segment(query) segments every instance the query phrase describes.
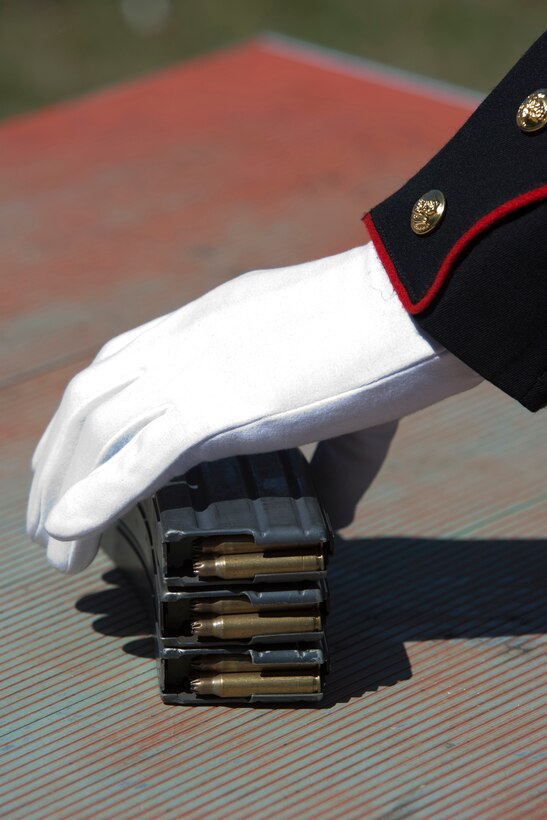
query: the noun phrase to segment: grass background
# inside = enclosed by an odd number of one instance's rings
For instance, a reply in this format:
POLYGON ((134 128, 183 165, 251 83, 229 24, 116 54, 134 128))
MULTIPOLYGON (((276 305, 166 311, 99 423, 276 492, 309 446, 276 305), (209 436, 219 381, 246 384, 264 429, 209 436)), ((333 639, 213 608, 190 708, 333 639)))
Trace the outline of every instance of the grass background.
POLYGON ((350 0, 0 0, 0 116, 4 117, 115 82, 126 79, 265 30, 271 30, 482 91, 490 89, 542 31, 547 17, 547 0, 350 0), (131 24, 131 11, 147 11, 158 2, 164 13, 161 24, 144 27, 131 24))

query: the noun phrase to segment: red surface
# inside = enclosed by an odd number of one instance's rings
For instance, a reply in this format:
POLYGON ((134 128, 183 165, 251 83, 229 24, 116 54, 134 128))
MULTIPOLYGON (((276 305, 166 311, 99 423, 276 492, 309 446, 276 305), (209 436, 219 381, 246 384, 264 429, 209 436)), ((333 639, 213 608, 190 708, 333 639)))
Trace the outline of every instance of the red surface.
POLYGON ((0 283, 0 311, 11 321, 54 302, 64 305, 63 317, 55 316, 40 330, 34 327, 22 354, 11 344, 0 377, 13 376, 32 360, 36 367, 67 353, 57 331, 73 310, 79 349, 88 350, 117 331, 173 306, 160 295, 176 280, 185 286, 180 302, 233 275, 252 268, 287 264, 342 250, 366 240, 359 221, 363 213, 407 178, 456 130, 468 113, 460 103, 434 101, 435 116, 431 118, 432 99, 289 59, 252 44, 184 64, 129 85, 120 86, 8 122, 0 128, 1 231, 4 237, 4 263, 0 283), (145 289, 151 304, 132 314, 130 293, 145 289), (115 316, 101 316, 100 303, 108 303, 115 316))

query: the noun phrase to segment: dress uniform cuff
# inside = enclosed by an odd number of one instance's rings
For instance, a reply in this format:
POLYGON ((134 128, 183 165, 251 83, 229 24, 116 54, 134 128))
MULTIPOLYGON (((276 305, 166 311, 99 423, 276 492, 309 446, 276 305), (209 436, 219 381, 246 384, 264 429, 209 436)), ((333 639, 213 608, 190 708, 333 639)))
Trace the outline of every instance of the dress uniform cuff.
POLYGON ((547 187, 547 32, 539 38, 439 153, 398 191, 365 215, 364 221, 379 256, 404 307, 437 340, 481 374, 534 411, 547 404, 547 346, 546 342, 547 294, 545 226, 547 187), (499 256, 509 256, 509 265, 499 256), (485 241, 494 234, 497 241, 485 241))

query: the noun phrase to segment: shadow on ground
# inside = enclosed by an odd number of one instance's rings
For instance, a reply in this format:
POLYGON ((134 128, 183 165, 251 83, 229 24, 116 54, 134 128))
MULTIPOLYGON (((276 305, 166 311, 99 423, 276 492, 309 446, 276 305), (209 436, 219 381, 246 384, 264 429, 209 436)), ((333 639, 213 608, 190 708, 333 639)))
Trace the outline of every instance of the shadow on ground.
MULTIPOLYGON (((331 605, 327 631, 332 667, 322 708, 328 707, 384 686, 393 686, 412 677, 404 642, 457 639, 496 638, 506 642, 509 651, 526 653, 526 635, 547 631, 547 558, 546 541, 507 540, 473 541, 430 540, 401 537, 345 541, 338 537, 329 570, 331 605)), ((99 614, 92 627, 99 633, 133 639, 123 645, 124 652, 143 657, 154 658, 153 632, 145 607, 122 573, 115 569, 102 576, 108 587, 82 597, 76 604, 77 610, 99 614)))

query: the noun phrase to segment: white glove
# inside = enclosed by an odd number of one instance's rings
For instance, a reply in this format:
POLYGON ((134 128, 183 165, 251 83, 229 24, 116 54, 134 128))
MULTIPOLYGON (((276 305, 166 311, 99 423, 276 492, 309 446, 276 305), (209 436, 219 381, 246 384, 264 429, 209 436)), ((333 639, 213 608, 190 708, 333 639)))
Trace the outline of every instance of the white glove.
POLYGON ((32 538, 48 547, 48 560, 61 571, 78 572, 90 563, 97 552, 99 534, 140 499, 198 463, 233 455, 269 451, 339 436, 392 421, 477 384, 481 377, 424 334, 402 307, 371 243, 335 256, 292 267, 251 272, 223 284, 192 303, 109 342, 92 364, 70 381, 58 410, 37 447, 33 463, 35 472, 28 509, 28 531, 32 538))
POLYGON ((381 469, 398 426, 398 421, 391 421, 384 424, 320 442, 316 448, 311 461, 311 468, 315 485, 322 503, 328 511, 332 527, 336 530, 346 527, 353 521, 357 505, 381 469))

